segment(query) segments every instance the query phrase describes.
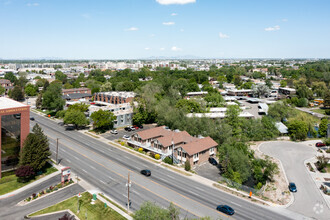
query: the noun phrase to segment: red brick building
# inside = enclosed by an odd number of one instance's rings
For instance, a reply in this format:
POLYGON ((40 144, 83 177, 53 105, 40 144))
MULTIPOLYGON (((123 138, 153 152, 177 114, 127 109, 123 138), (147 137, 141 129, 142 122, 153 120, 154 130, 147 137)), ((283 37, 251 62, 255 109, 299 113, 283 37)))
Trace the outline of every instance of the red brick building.
POLYGON ((0 84, 4 89, 5 87, 5 95, 7 95, 10 89, 11 90, 13 87, 14 89, 13 83, 10 82, 12 81, 5 79, 0 79, 0 84))
POLYGON ((95 93, 94 96, 94 101, 100 101, 113 104, 118 104, 129 103, 134 99, 135 95, 135 93, 133 92, 121 92, 114 91, 110 92, 103 92, 95 93))
POLYGON ((17 165, 19 161, 19 154, 20 150, 23 146, 24 141, 29 133, 30 129, 29 122, 30 124, 30 106, 21 103, 5 97, 0 97, 0 122, 1 126, 0 145, 0 156, 1 160, 0 173, 0 179, 1 177, 1 172, 14 169, 17 165))
POLYGON ((62 95, 75 94, 91 94, 91 89, 87 88, 74 88, 72 89, 62 89, 62 95))

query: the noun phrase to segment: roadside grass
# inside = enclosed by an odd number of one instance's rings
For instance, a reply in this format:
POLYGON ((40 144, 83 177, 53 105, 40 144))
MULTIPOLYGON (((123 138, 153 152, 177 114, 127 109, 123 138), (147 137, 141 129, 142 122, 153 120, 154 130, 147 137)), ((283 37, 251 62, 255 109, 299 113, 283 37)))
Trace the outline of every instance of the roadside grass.
POLYGON ((110 207, 105 208, 104 203, 100 202, 102 201, 96 200, 94 205, 91 204, 92 195, 90 193, 86 192, 81 194, 83 195, 79 199, 80 212, 78 214, 77 211, 78 207, 77 206, 77 197, 75 196, 49 207, 42 210, 36 212, 28 216, 35 216, 43 214, 50 213, 54 212, 68 209, 72 211, 75 215, 77 215, 79 219, 85 219, 85 216, 87 212, 88 219, 99 220, 107 219, 122 220, 126 219, 118 213, 110 208, 110 207))
POLYGON ((318 124, 319 124, 321 120, 318 118, 305 112, 300 111, 296 109, 292 109, 292 110, 288 119, 289 122, 295 120, 301 121, 305 121, 308 124, 313 124, 311 125, 318 124))
POLYGON ((314 109, 311 111, 318 113, 325 115, 326 115, 325 110, 326 109, 314 109))
POLYGON ((127 209, 125 209, 116 203, 110 200, 106 197, 103 195, 99 193, 98 195, 101 196, 101 197, 109 202, 124 212, 127 213, 127 209))
POLYGON ((51 110, 46 110, 44 111, 40 109, 34 109, 37 111, 47 115, 55 116, 56 112, 51 110))
POLYGON ((4 195, 5 194, 16 190, 37 180, 52 173, 57 171, 57 169, 49 164, 44 170, 42 174, 38 175, 33 179, 28 182, 24 183, 17 182, 17 178, 14 171, 5 172, 2 174, 3 176, 0 180, 0 195, 4 195))

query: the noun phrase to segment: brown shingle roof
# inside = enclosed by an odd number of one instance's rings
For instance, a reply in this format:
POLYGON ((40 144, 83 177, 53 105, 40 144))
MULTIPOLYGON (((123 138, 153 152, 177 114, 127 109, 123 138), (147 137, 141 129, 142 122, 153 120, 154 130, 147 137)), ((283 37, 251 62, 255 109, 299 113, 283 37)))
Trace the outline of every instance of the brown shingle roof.
POLYGON ((189 133, 185 131, 179 132, 174 132, 172 131, 169 135, 161 137, 157 139, 164 147, 170 146, 172 143, 172 139, 175 145, 183 142, 187 143, 193 141, 197 139, 197 138, 192 137, 189 133))
POLYGON ((153 138, 162 137, 171 134, 171 131, 166 129, 165 130, 165 126, 160 126, 162 127, 157 127, 142 131, 135 133, 143 140, 145 140, 153 138))
POLYGON ((198 139, 196 140, 187 144, 181 146, 187 153, 187 154, 191 156, 195 154, 209 149, 218 145, 211 137, 204 137, 206 138, 198 139))

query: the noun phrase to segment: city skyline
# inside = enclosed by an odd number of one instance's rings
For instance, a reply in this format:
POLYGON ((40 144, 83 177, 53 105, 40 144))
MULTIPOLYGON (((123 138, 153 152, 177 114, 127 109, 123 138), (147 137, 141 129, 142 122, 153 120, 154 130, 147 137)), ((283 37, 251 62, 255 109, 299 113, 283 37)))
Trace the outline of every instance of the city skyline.
POLYGON ((327 26, 330 20, 330 16, 327 12, 330 6, 330 2, 320 1, 273 1, 269 2, 257 1, 246 2, 241 0, 232 1, 170 0, 147 0, 97 1, 92 5, 87 1, 67 2, 62 0, 56 1, 28 1, 0 0, 0 22, 4 34, 0 35, 0 59, 36 59, 50 57, 65 59, 142 59, 156 57, 166 57, 229 58, 330 58, 330 45, 327 40, 330 36, 330 30, 327 26))

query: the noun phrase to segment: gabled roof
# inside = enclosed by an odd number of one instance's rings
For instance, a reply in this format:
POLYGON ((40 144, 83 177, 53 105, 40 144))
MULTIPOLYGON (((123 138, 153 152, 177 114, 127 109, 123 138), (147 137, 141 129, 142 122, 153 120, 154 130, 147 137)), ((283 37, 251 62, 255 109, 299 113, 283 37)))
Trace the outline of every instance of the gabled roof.
POLYGON ((191 156, 197 153, 210 149, 210 148, 218 146, 217 142, 216 142, 210 137, 204 137, 206 138, 198 139, 187 144, 181 146, 187 154, 191 156))
POLYGON ((153 138, 162 137, 166 136, 172 133, 170 132, 172 131, 165 129, 165 126, 160 126, 162 127, 157 127, 142 131, 135 133, 143 140, 145 140, 153 138))
POLYGON ((169 135, 161 137, 157 139, 164 147, 170 146, 172 144, 172 140, 175 145, 179 143, 185 142, 186 143, 196 140, 197 138, 192 137, 189 133, 185 131, 179 132, 174 132, 172 131, 169 135))

